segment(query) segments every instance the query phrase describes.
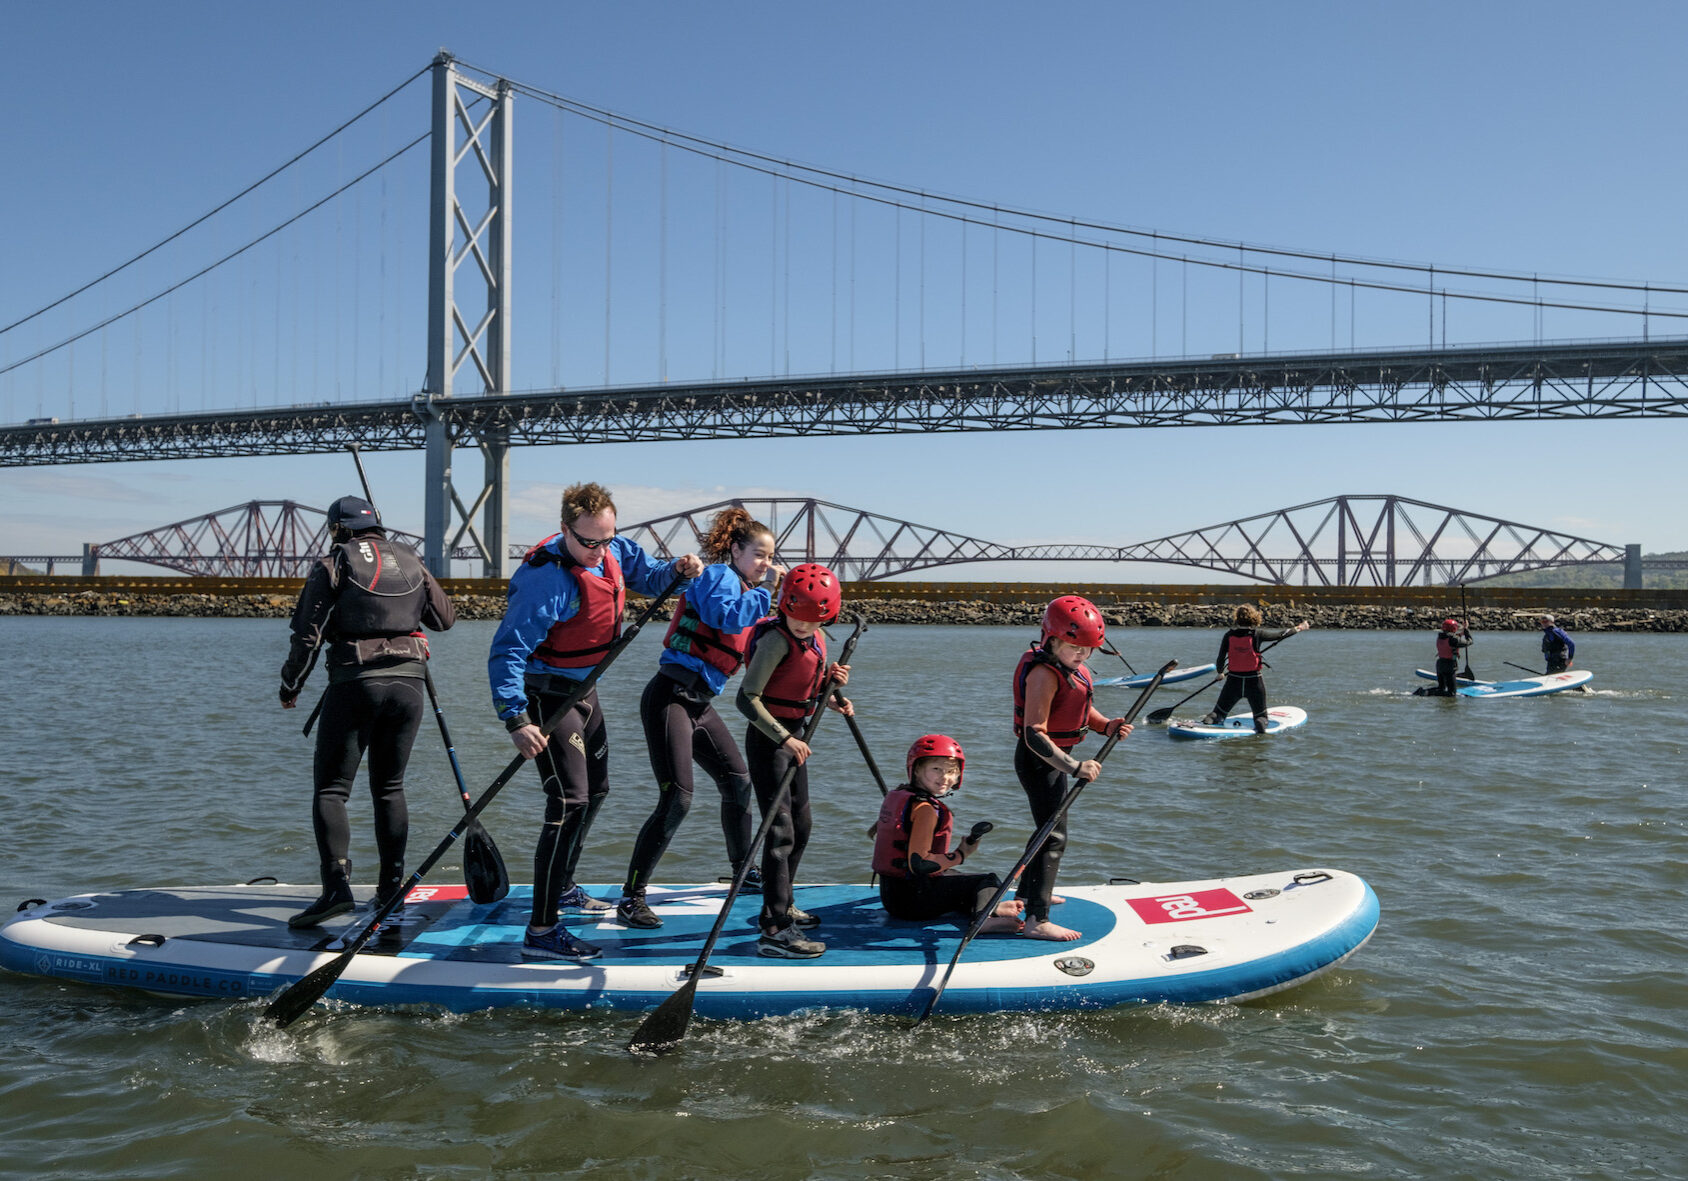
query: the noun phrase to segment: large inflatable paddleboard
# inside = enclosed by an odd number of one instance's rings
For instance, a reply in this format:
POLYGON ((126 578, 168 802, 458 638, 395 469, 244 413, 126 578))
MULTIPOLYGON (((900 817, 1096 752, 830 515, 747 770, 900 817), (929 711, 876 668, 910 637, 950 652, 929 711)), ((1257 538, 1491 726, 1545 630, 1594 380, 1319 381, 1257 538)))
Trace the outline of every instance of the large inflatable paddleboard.
MULTIPOLYGON (((1169 736, 1176 739, 1223 739, 1256 736, 1252 715, 1247 713, 1229 717, 1220 723, 1212 724, 1197 720, 1175 719, 1168 722, 1167 729, 1169 736)), ((1267 712, 1266 735, 1272 735, 1304 725, 1309 717, 1305 711, 1296 706, 1270 707, 1267 712)))
MULTIPOLYGON (((1179 883, 1068 887, 1054 917, 1084 934, 1077 942, 1059 943, 987 934, 970 943, 941 1000, 945 1012, 1068 1009, 1139 1003, 1239 1000, 1267 995, 1308 980, 1353 955, 1377 927, 1379 902, 1363 879, 1341 870, 1311 869, 1179 883)), ((588 962, 524 960, 519 953, 531 901, 530 887, 514 886, 505 900, 482 907, 469 901, 461 884, 413 890, 398 924, 375 935, 328 993, 329 998, 369 1005, 434 1005, 461 1011, 503 1007, 650 1009, 681 985, 725 899, 724 885, 649 890, 646 900, 665 923, 658 929, 633 929, 592 915, 566 919, 573 933, 603 948, 602 958, 588 962)), ((285 919, 314 900, 314 886, 237 885, 118 891, 28 903, 0 929, 0 965, 12 971, 175 996, 241 998, 265 997, 330 961, 341 938, 361 929, 368 907, 313 930, 290 931, 285 919)), ((757 956, 758 896, 738 898, 696 993, 696 1012, 713 1017, 750 1018, 828 1006, 908 1014, 922 1008, 964 934, 959 920, 920 924, 891 920, 867 885, 798 886, 796 903, 822 920, 812 935, 828 944, 826 955, 809 961, 757 956)))
POLYGON ((1569 670, 1560 673, 1528 677, 1514 680, 1496 682, 1481 682, 1457 688, 1458 696, 1484 698, 1526 697, 1552 694, 1578 688, 1591 680, 1593 674, 1585 670, 1569 670))
MULTIPOLYGON (((1161 681, 1162 686, 1171 685, 1201 677, 1214 675, 1217 666, 1211 662, 1205 665, 1175 668, 1164 676, 1161 681)), ((1139 675, 1096 678, 1093 683, 1098 686, 1137 688, 1146 688, 1153 679, 1153 674, 1137 674, 1139 675)))

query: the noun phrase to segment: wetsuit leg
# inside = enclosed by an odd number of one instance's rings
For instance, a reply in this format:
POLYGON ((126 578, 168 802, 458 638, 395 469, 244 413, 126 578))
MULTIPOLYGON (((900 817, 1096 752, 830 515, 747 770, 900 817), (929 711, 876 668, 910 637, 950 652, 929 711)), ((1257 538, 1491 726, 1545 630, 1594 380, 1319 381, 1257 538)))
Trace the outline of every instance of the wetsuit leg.
POLYGON ((694 721, 684 702, 676 695, 677 683, 660 672, 649 681, 641 697, 640 713, 653 774, 657 783, 657 804, 638 832, 622 893, 629 896, 648 885, 658 863, 689 810, 693 795, 692 761, 694 721))
POLYGON ((608 764, 607 731, 594 692, 590 697, 594 708, 587 718, 585 726, 587 806, 579 816, 577 828, 570 835, 569 853, 565 863, 563 888, 565 892, 576 884, 576 870, 588 833, 608 794, 608 764))
POLYGON ((1263 674, 1256 675, 1244 678, 1244 692, 1250 707, 1256 732, 1263 733, 1267 722, 1267 708, 1263 674))
POLYGON ((736 868, 743 859, 752 839, 754 828, 751 809, 752 787, 744 759, 726 724, 712 705, 705 704, 694 719, 693 750, 695 761, 715 783, 720 797, 720 821, 729 862, 736 868))
MULTIPOLYGON (((1060 862, 1066 842, 1066 822, 1064 817, 1040 850, 1026 865, 1016 896, 1025 902, 1025 916, 1028 923, 1047 920, 1060 862)), ((1068 777, 1038 758, 1023 741, 1017 742, 1014 755, 1014 767, 1029 804, 1034 825, 1039 829, 1055 813, 1068 788, 1068 777)))
MULTIPOLYGON (((792 854, 798 843, 793 805, 800 787, 805 818, 807 814, 806 768, 799 767, 787 798, 774 813, 762 851, 763 905, 760 921, 764 930, 783 928, 793 903, 792 854)), ((785 748, 752 727, 747 732, 745 751, 750 776, 764 819, 768 817, 780 785, 795 760, 785 748)), ((802 836, 806 844, 807 831, 802 836)))
POLYGON ((897 919, 912 921, 927 921, 952 914, 976 918, 1002 883, 995 873, 943 873, 906 879, 882 878, 880 885, 881 900, 888 914, 897 919))
POLYGON ((1548 656, 1545 661, 1546 673, 1550 675, 1566 671, 1569 666, 1569 660, 1563 653, 1556 656, 1548 656))
POLYGON ((368 783, 374 807, 376 841, 380 862, 377 891, 383 900, 402 885, 409 816, 403 787, 406 768, 425 707, 425 692, 422 680, 414 677, 372 678, 363 681, 373 706, 374 714, 368 746, 368 783))
POLYGON ((1437 658, 1435 668, 1437 676, 1437 691, 1439 695, 1450 696, 1456 695, 1457 686, 1456 679, 1459 660, 1451 658, 1437 658))
MULTIPOLYGON (((547 748, 534 760, 542 779, 546 799, 544 819, 535 854, 532 926, 549 927, 557 923, 558 901, 570 882, 569 872, 583 837, 590 803, 587 728, 599 711, 595 690, 569 710, 552 731, 547 748)), ((560 703, 560 696, 540 692, 530 702, 530 714, 537 722, 560 703)))
POLYGON ((1217 722, 1223 722, 1230 710, 1244 694, 1246 678, 1234 673, 1228 673, 1222 686, 1216 703, 1210 715, 1217 722))
POLYGON ((347 807, 351 786, 369 740, 372 711, 366 688, 360 680, 329 685, 325 693, 313 760, 313 827, 320 860, 324 866, 349 859, 350 834, 347 807))

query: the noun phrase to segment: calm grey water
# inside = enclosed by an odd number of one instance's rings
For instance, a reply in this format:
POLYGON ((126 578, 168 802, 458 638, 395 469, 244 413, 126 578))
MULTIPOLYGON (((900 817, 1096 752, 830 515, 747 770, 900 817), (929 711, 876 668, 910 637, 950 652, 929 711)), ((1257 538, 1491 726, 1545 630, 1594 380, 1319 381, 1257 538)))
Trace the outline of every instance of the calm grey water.
MULTIPOLYGON (((624 1053, 636 1015, 503 1012, 462 1016, 321 1009, 284 1033, 260 1024, 257 1003, 179 1003, 12 975, 0 975, 0 1173, 16 1176, 480 1177, 485 1175, 742 1178, 1682 1177, 1688 1154, 1688 1040, 1681 1008, 1688 941, 1681 669, 1688 636, 1582 636, 1579 665, 1596 671, 1594 694, 1499 702, 1411 699, 1412 669, 1432 654, 1429 634, 1310 632, 1273 654, 1272 700, 1309 709, 1309 726, 1271 741, 1179 745, 1145 726, 1121 747, 1077 805, 1064 880, 1177 880, 1326 863, 1361 873, 1383 902, 1381 929, 1353 961, 1309 986, 1245 1005, 938 1019, 912 1034, 900 1020, 841 1013, 743 1023, 695 1022, 683 1053, 653 1063, 624 1053)), ((9 837, 0 900, 166 884, 312 878, 308 741, 273 696, 286 631, 280 621, 4 619, 0 624, 0 800, 9 837)), ((1020 629, 876 627, 861 641, 853 687, 865 731, 887 769, 917 733, 946 729, 969 751, 962 821, 995 820, 986 851, 1007 865, 1030 827, 1011 771, 1006 681, 1025 636, 1020 629)), ((653 791, 635 714, 660 633, 652 629, 605 682, 616 786, 582 864, 586 881, 617 882, 653 791)), ((816 744, 816 835, 803 868, 806 880, 864 880, 876 790, 835 718, 816 744)), ((435 641, 435 669, 473 791, 489 782, 512 753, 487 704, 483 664, 492 624, 465 624, 435 641)), ((438 735, 424 729, 411 767, 412 846, 424 854, 452 823, 457 805, 438 735)), ((489 826, 522 881, 538 819, 538 785, 525 774, 488 811, 489 826)), ((670 880, 712 878, 724 869, 711 807, 702 799, 663 866, 670 880)), ((1218 633, 1146 630, 1115 635, 1137 668, 1209 660, 1218 633)), ((1473 661, 1481 676, 1534 660, 1531 635, 1481 636, 1473 661)), ((366 801, 356 800, 354 860, 373 865, 366 801)), ((1121 713, 1132 693, 1105 689, 1121 713)))

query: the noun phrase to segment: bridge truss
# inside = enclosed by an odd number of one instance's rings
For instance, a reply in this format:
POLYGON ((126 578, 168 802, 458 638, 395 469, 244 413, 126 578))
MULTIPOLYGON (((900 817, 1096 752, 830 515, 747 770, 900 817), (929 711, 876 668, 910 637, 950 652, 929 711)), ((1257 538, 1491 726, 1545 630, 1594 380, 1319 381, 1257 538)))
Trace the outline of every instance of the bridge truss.
POLYGON ((1230 357, 1009 369, 909 373, 440 397, 424 395, 398 402, 298 407, 0 427, 0 467, 333 452, 357 442, 365 451, 412 450, 507 437, 510 446, 773 437, 1094 428, 1558 419, 1688 417, 1688 339, 1230 357))
MULTIPOLYGON (((101 560, 124 560, 160 566, 190 575, 212 577, 304 577, 312 563, 329 548, 326 511, 287 500, 250 502, 89 547, 84 566, 93 567, 101 560)), ((416 535, 389 528, 388 535, 419 549, 423 540, 416 535)))

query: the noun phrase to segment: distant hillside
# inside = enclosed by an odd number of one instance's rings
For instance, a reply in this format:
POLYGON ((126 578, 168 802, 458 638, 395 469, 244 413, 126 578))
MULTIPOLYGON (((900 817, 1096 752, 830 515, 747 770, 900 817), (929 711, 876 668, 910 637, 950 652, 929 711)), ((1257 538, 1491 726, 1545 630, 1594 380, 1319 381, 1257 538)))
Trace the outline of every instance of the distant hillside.
MULTIPOLYGON (((1487 586, 1593 588, 1622 588, 1623 572, 1621 564, 1607 565, 1550 569, 1503 576, 1487 580, 1482 584, 1487 586)), ((1660 571, 1644 571, 1644 586, 1650 589, 1680 589, 1688 586, 1688 570, 1664 570, 1660 571)), ((1644 559, 1688 560, 1688 550, 1644 555, 1644 559)))

